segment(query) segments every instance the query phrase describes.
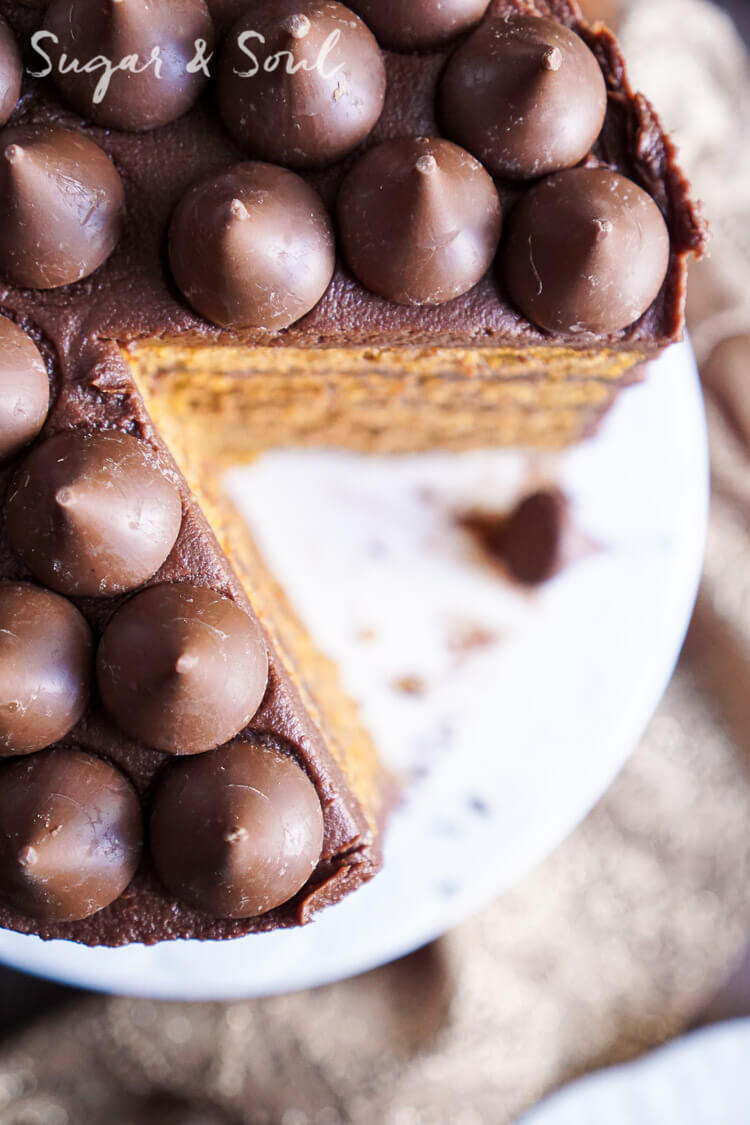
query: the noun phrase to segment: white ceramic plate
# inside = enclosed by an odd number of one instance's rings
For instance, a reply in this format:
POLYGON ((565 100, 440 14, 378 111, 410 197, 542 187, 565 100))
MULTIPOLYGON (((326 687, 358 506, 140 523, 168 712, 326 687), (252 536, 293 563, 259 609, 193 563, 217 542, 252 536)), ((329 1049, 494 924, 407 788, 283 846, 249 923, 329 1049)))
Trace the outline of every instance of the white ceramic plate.
POLYGON ((750 1119, 750 1020, 738 1020, 692 1033, 636 1063, 603 1071, 585 1078, 553 1096, 521 1119, 519 1125, 674 1125, 746 1125, 750 1119))
POLYGON ((531 480, 529 459, 507 452, 372 458, 328 452, 278 452, 230 476, 227 487, 248 516, 269 561, 319 643, 339 664, 387 763, 409 778, 404 801, 388 828, 385 870, 368 886, 303 929, 217 944, 186 942, 108 950, 0 933, 0 960, 16 967, 89 988, 178 999, 212 999, 269 994, 315 986, 375 967, 440 935, 520 879, 573 829, 610 784, 639 738, 668 682, 686 628, 700 571, 706 523, 708 482, 705 425, 697 376, 690 350, 681 345, 653 366, 646 384, 626 391, 598 437, 551 463, 534 458, 534 472, 559 480, 575 501, 578 524, 599 547, 535 595, 518 593, 481 562, 451 516, 457 508, 508 505, 531 480))

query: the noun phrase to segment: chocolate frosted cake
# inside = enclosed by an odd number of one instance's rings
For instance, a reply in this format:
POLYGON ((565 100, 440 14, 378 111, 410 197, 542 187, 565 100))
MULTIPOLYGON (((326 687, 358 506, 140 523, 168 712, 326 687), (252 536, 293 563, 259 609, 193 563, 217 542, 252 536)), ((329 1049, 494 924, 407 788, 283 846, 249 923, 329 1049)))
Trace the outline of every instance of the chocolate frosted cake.
POLYGON ((302 923, 377 872, 387 785, 367 734, 217 488, 219 469, 276 444, 330 444, 381 451, 515 444, 561 446, 589 433, 635 367, 681 334, 687 257, 702 250, 704 231, 670 147, 648 102, 630 91, 618 47, 608 30, 588 28, 568 0, 333 2, 326 0, 56 0, 0 6, 0 451, 4 506, 0 560, 0 926, 93 944, 227 937, 302 923))

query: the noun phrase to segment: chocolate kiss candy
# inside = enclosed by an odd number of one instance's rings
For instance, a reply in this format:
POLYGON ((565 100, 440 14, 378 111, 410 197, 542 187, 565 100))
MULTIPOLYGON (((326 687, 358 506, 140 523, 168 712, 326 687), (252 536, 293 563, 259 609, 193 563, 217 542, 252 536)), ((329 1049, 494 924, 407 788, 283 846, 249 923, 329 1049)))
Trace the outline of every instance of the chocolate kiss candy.
POLYGON ((480 159, 495 176, 514 180, 534 178, 576 165, 587 155, 602 130, 607 104, 605 80, 595 56, 578 35, 556 21, 530 16, 491 18, 479 27, 448 61, 440 87, 440 109, 446 133, 480 159))
POLYGON ((217 917, 243 918, 261 915, 288 901, 307 883, 319 861, 323 839, 323 818, 320 802, 311 780, 291 758, 267 747, 251 743, 234 742, 210 753, 169 766, 157 791, 151 822, 151 849, 157 873, 168 889, 186 904, 217 917))
POLYGON ((313 309, 325 292, 335 269, 335 242, 330 220, 319 196, 300 177, 284 169, 261 163, 243 163, 199 182, 188 191, 174 213, 169 236, 169 254, 174 277, 184 296, 196 311, 214 323, 227 328, 284 329, 313 309))
POLYGON ((18 47, 13 33, 4 17, 0 16, 0 126, 5 124, 15 109, 20 95, 23 72, 23 66, 18 47))
POLYGON ((57 595, 29 584, 4 582, 0 586, 0 757, 25 754, 47 747, 67 734, 82 716, 89 698, 93 667, 93 643, 88 624, 73 605, 57 595))
POLYGON ((403 51, 436 49, 473 27, 481 20, 488 8, 489 0, 442 0, 438 3, 434 0, 350 0, 350 5, 363 19, 385 47, 403 51))
POLYGON ((49 380, 44 362, 32 339, 9 319, 0 316, 0 461, 11 457, 38 434, 45 422, 49 406, 49 380))
POLYGON ((178 487, 164 475, 149 444, 113 430, 86 435, 71 431, 58 434, 37 447, 22 463, 9 490, 6 515, 8 533, 12 546, 34 575, 47 586, 70 596, 106 596, 136 588, 155 574, 172 550, 181 526, 182 508, 178 487))
POLYGON ((202 39, 204 57, 208 58, 214 45, 214 28, 205 0, 53 0, 46 13, 43 27, 57 36, 58 44, 46 40, 42 45, 55 64, 54 81, 67 99, 86 118, 108 128, 136 131, 153 129, 173 121, 192 107, 208 78, 200 67, 187 68, 198 56, 197 42, 202 39), (116 71, 106 85, 106 74, 101 67, 86 73, 70 68, 61 73, 59 62, 62 53, 84 64, 102 55, 114 65, 137 55, 136 68, 116 71), (160 47, 158 66, 149 63, 154 47, 160 47))
POLYGON ((261 626, 231 600, 205 588, 177 584, 152 587, 132 599, 113 617, 101 641, 97 661, 98 685, 103 702, 123 731, 157 749, 179 755, 196 754, 226 742, 249 723, 263 700, 268 678, 268 657, 261 626))
POLYGON ((487 172, 467 152, 447 141, 422 137, 391 140, 369 151, 353 168, 341 188, 338 204, 339 226, 344 252, 351 270, 367 288, 391 300, 407 305, 438 305, 470 290, 489 268, 497 248, 501 227, 501 209, 498 194, 487 172))
POLYGON ((124 220, 124 188, 114 165, 99 146, 77 133, 54 126, 18 126, 0 132, 0 202, 3 218, 0 228, 0 272, 18 286, 49 290, 90 276, 109 256, 119 240, 124 220))
POLYGON ((503 256, 505 281, 512 300, 530 321, 549 332, 611 334, 631 325, 649 308, 659 293, 668 268, 670 248, 669 231, 656 203, 645 191, 621 175, 602 169, 573 169, 548 178, 532 189, 517 205, 510 218, 503 256))
POLYGON ((140 858, 142 839, 141 809, 137 795, 125 777, 109 763, 85 753, 66 747, 47 751, 0 766, 0 896, 25 915, 43 922, 70 922, 87 918, 116 900, 132 880, 140 858))
POLYGON ((296 167, 321 166, 340 159, 355 148, 371 132, 383 109, 386 83, 384 63, 375 37, 350 9, 330 0, 269 0, 252 6, 231 29, 220 63, 218 86, 220 112, 234 137, 260 159, 296 167), (253 35, 242 50, 242 36, 253 35), (266 38, 262 44, 256 35, 266 38))

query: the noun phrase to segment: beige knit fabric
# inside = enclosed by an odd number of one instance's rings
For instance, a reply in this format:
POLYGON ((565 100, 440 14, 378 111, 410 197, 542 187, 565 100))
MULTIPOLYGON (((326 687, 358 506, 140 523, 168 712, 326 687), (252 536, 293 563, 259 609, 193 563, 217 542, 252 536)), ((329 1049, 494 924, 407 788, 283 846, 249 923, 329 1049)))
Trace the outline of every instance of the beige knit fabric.
POLYGON ((0 1125, 133 1125, 152 1121, 204 1125, 221 1120, 274 1125, 504 1125, 556 1085, 584 1070, 632 1056, 679 1032, 724 979, 750 934, 750 423, 750 406, 750 316, 745 296, 750 286, 750 88, 747 58, 729 23, 703 0, 642 0, 634 6, 623 34, 640 81, 675 129, 715 230, 713 258, 697 272, 691 305, 692 336, 713 391, 709 405, 716 482, 705 580, 684 660, 646 737, 611 791, 578 831, 519 887, 435 945, 384 969, 311 993, 226 1005, 161 1005, 144 1001, 94 1000, 29 1034, 0 1057, 0 1125), (170 1094, 181 1100, 168 1109, 162 1099, 170 1094))

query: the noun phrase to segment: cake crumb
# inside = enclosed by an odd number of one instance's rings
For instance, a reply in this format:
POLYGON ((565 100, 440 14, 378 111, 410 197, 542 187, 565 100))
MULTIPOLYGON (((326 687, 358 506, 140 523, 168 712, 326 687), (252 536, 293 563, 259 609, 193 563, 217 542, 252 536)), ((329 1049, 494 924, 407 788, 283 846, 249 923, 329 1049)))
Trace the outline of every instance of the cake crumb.
POLYGON ((500 640, 499 635, 477 622, 466 621, 452 625, 449 630, 447 640, 447 646, 450 651, 459 655, 467 655, 471 653, 488 647, 500 640))
POLYGON ((424 681, 418 677, 413 675, 405 675, 394 681, 393 686, 396 690, 403 694, 411 696, 421 696, 425 694, 426 690, 426 685, 424 681))
POLYGON ((469 799, 468 805, 471 811, 478 816, 487 817, 491 817, 491 809, 485 800, 478 796, 474 796, 469 799))

